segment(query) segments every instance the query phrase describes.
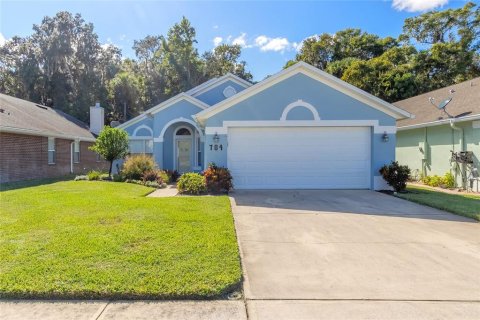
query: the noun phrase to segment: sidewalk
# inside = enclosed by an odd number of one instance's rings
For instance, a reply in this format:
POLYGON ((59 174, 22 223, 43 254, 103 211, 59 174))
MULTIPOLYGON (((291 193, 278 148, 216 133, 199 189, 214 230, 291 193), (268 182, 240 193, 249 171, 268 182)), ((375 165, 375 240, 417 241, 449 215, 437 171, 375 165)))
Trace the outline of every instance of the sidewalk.
POLYGON ((116 301, 112 302, 106 301, 60 301, 4 300, 0 302, 0 319, 5 320, 18 320, 31 319, 50 320, 57 319, 68 320, 72 319, 79 320, 133 319, 140 320, 146 319, 167 320, 179 319, 186 320, 247 320, 245 306, 243 300, 237 301, 228 301, 224 300, 210 301, 116 301))

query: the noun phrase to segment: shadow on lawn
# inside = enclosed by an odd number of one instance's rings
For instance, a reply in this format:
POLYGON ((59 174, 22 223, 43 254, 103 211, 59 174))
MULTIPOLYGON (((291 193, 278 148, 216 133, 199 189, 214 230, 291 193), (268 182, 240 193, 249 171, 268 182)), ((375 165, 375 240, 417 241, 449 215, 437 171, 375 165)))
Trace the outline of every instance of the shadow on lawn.
POLYGON ((50 184, 62 181, 74 180, 72 179, 76 176, 74 175, 69 175, 65 176, 53 178, 37 179, 36 179, 20 181, 13 182, 3 183, 0 184, 0 191, 6 191, 18 189, 43 185, 50 184))

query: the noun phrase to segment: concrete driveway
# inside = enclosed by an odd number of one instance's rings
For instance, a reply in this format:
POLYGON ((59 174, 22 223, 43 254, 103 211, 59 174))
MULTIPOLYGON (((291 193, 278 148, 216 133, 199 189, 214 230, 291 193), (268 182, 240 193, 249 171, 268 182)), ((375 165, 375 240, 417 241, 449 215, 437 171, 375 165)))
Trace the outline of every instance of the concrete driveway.
POLYGON ((244 288, 249 319, 480 319, 480 224, 471 220, 372 191, 327 190, 291 191, 256 191, 236 191, 232 196, 235 224, 239 241, 245 278, 244 288))

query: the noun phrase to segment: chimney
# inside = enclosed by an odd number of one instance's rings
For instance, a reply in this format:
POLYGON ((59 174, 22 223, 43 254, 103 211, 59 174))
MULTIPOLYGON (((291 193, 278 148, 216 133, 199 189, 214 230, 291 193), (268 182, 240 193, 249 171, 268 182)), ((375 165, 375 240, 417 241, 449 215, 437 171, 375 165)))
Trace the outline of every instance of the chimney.
POLYGON ((100 103, 96 102, 95 106, 90 107, 90 131, 95 134, 98 135, 103 128, 104 126, 104 108, 100 107, 100 103))

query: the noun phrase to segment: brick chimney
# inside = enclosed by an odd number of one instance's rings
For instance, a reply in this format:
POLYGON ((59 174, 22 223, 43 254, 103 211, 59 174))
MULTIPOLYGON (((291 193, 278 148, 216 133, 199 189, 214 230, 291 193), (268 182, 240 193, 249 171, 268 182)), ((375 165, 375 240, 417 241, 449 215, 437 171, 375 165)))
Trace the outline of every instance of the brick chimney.
POLYGON ((99 102, 96 102, 95 106, 90 107, 90 131, 95 134, 98 135, 103 128, 104 126, 104 108, 101 107, 99 102))

